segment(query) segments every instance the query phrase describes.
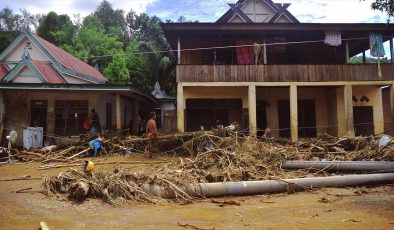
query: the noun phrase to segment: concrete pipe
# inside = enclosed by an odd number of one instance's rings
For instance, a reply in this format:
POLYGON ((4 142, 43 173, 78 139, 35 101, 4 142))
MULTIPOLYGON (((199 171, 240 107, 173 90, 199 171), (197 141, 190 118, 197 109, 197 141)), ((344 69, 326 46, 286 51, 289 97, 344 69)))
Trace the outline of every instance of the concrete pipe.
POLYGON ((366 171, 389 172, 394 172, 394 162, 384 161, 327 161, 285 161, 282 165, 282 169, 316 169, 328 171, 336 170, 353 171, 366 171))
MULTIPOLYGON (((303 178, 279 180, 246 181, 238 182, 198 183, 200 184, 193 184, 183 191, 192 197, 207 197, 247 195, 252 195, 270 193, 286 192, 290 186, 296 190, 301 190, 304 188, 339 187, 356 186, 360 185, 389 183, 394 182, 394 173, 387 173, 383 174, 371 174, 351 175, 339 176, 323 177, 303 178)), ((148 193, 160 197, 171 198, 175 198, 177 195, 172 191, 167 190, 157 185, 149 185, 147 184, 142 187, 148 193)))

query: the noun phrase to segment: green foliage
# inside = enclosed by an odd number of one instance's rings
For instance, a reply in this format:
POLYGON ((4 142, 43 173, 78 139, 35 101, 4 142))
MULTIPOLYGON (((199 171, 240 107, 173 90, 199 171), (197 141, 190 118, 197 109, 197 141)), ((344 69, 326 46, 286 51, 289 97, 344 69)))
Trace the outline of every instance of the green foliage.
MULTIPOLYGON (((351 58, 350 57, 349 63, 352 64, 363 64, 363 57, 361 56, 355 56, 351 58)), ((376 63, 378 62, 377 58, 367 57, 366 58, 366 63, 376 63)), ((381 58, 380 61, 380 63, 390 63, 390 60, 387 58, 381 58)))
POLYGON ((126 67, 126 62, 125 57, 123 52, 119 52, 113 56, 113 60, 112 61, 104 70, 104 74, 107 78, 109 82, 119 84, 130 84, 130 78, 128 69, 126 67))
POLYGON ((38 21, 41 16, 40 14, 33 15, 26 10, 24 9, 20 9, 20 14, 15 14, 10 8, 6 7, 0 11, 0 31, 18 31, 23 25, 30 26, 34 26, 34 28, 37 28, 38 21))
POLYGON ((0 31, 0 53, 17 37, 18 33, 16 32, 10 32, 0 31))
POLYGON ((371 4, 371 8, 375 10, 378 10, 382 12, 386 12, 388 16, 389 17, 388 22, 390 22, 390 18, 393 17, 394 17, 394 0, 376 0, 371 4))
POLYGON ((52 11, 46 15, 41 18, 39 25, 37 29, 37 33, 39 36, 56 45, 67 44, 72 44, 72 39, 75 34, 76 30, 76 26, 74 26, 68 15, 58 15, 52 11))

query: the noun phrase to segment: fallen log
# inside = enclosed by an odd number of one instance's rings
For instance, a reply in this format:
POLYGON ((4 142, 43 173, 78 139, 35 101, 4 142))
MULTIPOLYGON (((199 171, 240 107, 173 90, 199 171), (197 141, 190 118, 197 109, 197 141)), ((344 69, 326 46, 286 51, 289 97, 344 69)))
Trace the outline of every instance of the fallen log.
MULTIPOLYGON (((119 161, 117 162, 97 162, 93 164, 97 165, 116 164, 142 164, 161 163, 167 163, 167 161, 119 161)), ((56 168, 71 167, 82 166, 86 165, 84 163, 81 163, 77 164, 72 164, 54 165, 45 165, 39 166, 38 170, 44 170, 56 168)))

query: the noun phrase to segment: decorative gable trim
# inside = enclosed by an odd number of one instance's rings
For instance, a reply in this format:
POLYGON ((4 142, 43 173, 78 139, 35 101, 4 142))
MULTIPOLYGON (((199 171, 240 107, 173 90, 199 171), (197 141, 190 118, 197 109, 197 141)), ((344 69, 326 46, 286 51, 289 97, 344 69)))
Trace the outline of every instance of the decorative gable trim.
POLYGON ((233 14, 235 14, 227 21, 230 22, 235 16, 239 16, 244 22, 253 23, 253 21, 246 15, 240 10, 239 9, 236 5, 237 4, 228 4, 231 8, 233 10, 233 14))
POLYGON ((23 58, 22 61, 17 64, 2 80, 2 81, 7 82, 11 82, 24 67, 27 66, 34 75, 35 76, 43 83, 47 83, 45 79, 41 74, 35 67, 27 58, 23 58))
POLYGON ((18 37, 14 39, 8 47, 4 50, 3 51, 0 55, 0 62, 4 60, 7 55, 20 43, 25 36, 24 32, 23 34, 22 32, 18 37))
POLYGON ((272 23, 276 23, 281 16, 283 15, 288 19, 289 19, 291 23, 299 23, 299 21, 286 9, 291 5, 289 4, 281 4, 277 3, 279 4, 275 4, 278 10, 276 14, 274 16, 269 22, 272 23))

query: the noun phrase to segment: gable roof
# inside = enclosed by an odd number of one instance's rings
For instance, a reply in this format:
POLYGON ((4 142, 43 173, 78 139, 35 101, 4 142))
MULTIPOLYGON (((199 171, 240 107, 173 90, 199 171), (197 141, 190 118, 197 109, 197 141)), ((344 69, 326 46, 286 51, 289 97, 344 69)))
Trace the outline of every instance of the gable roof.
MULTIPOLYGON (((25 37, 36 46, 49 61, 49 63, 43 62, 36 60, 31 60, 25 65, 31 64, 39 72, 39 70, 44 71, 43 78, 46 82, 44 83, 69 83, 61 75, 65 75, 82 80, 85 82, 92 84, 100 84, 106 82, 106 78, 95 68, 75 57, 67 52, 26 29, 23 29, 21 34, 0 54, 0 64, 21 42, 25 37)), ((2 81, 10 79, 3 76, 2 81)), ((8 73, 12 73, 11 69, 8 73)), ((18 66, 17 64, 14 68, 18 66)))
MULTIPOLYGON (((230 9, 217 20, 216 23, 227 23, 231 21, 231 19, 237 15, 241 18, 242 18, 244 22, 249 23, 253 22, 247 15, 243 13, 242 8, 247 2, 249 0, 238 0, 238 2, 234 4, 229 4, 230 8, 230 9)), ((270 23, 275 23, 283 14, 290 22, 295 23, 299 23, 299 21, 286 9, 292 4, 286 3, 283 4, 279 3, 275 3, 271 0, 259 0, 266 4, 270 7, 276 12, 275 14, 269 22, 270 23)))

